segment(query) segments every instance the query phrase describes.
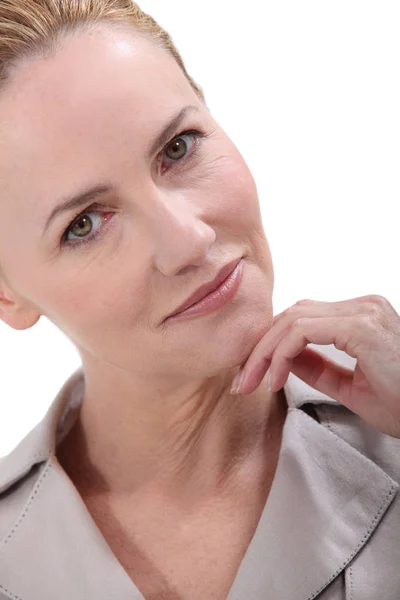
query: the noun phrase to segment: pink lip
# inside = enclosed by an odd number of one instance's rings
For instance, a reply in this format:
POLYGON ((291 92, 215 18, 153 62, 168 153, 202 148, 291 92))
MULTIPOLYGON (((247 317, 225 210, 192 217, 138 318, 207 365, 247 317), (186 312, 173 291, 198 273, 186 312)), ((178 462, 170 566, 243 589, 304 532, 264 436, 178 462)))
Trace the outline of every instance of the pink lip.
MULTIPOLYGON (((187 308, 174 313, 165 320, 175 319, 173 320, 179 320, 207 314, 216 310, 224 305, 233 298, 239 286, 242 279, 244 263, 242 257, 239 261, 235 261, 235 267, 223 280, 220 279, 220 283, 216 288, 212 289, 212 285, 210 283, 211 290, 208 294, 204 296, 204 291, 202 293, 202 298, 187 308)), ((226 272, 228 265, 219 273, 226 272)), ((199 290, 204 290, 205 285, 199 290)))
POLYGON ((242 258, 238 258, 231 261, 222 267, 215 277, 212 281, 202 285, 192 294, 172 313, 168 317, 168 318, 180 313, 187 308, 188 308, 197 302, 202 299, 208 294, 213 291, 225 280, 228 275, 230 275, 241 259, 242 258))

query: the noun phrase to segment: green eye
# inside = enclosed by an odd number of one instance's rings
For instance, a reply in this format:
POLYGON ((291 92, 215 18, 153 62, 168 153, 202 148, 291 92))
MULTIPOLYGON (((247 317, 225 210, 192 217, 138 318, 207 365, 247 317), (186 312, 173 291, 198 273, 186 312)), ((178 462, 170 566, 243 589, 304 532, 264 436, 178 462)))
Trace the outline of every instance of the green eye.
MULTIPOLYGON (((184 141, 184 137, 189 138, 191 137, 198 138, 203 135, 199 132, 195 131, 187 131, 189 132, 184 132, 175 137, 173 140, 168 143, 164 150, 164 151, 172 161, 179 161, 183 159, 186 155, 188 151, 188 144, 184 141), (169 150, 172 152, 168 155, 169 150)), ((191 147, 196 146, 196 141, 190 147, 189 143, 189 152, 191 147)))
MULTIPOLYGON (((168 171, 172 169, 177 168, 183 163, 190 161, 196 157, 200 151, 201 145, 198 140, 209 137, 210 134, 203 133, 197 130, 188 130, 180 133, 167 143, 161 154, 172 152, 170 157, 171 162, 168 171), (191 136, 196 140, 190 145, 182 138, 190 138, 191 136)), ((87 235, 78 236, 78 239, 68 239, 69 234, 76 224, 82 223, 86 224, 92 220, 86 216, 90 213, 101 214, 105 214, 104 207, 95 203, 82 212, 76 215, 64 232, 61 238, 61 245, 70 248, 81 246, 95 241, 101 237, 103 233, 104 226, 101 224, 94 234, 90 234, 94 227, 90 227, 87 235)), ((81 229, 84 234, 85 224, 81 229)))

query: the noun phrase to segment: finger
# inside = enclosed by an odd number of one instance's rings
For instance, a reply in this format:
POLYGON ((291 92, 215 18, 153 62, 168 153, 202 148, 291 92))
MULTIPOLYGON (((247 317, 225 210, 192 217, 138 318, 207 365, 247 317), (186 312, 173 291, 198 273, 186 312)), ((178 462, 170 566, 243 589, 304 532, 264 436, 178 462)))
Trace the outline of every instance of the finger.
MULTIPOLYGON (((272 358, 270 369, 271 385, 273 391, 280 389, 286 382, 291 371, 302 379, 312 387, 332 397, 345 404, 350 398, 354 371, 332 361, 316 351, 309 349, 305 352, 307 345, 312 342, 319 345, 334 344, 336 348, 341 349, 346 346, 348 338, 352 335, 353 331, 349 321, 342 318, 330 317, 310 319, 306 318, 298 319, 288 333, 282 340, 276 349, 272 358), (302 358, 297 359, 302 354, 302 358)), ((248 380, 250 387, 250 376, 248 380)))
POLYGON ((345 399, 350 397, 354 371, 335 362, 321 353, 307 346, 297 356, 292 359, 289 371, 281 370, 277 367, 272 374, 272 390, 277 391, 285 384, 291 372, 313 388, 339 401, 339 396, 345 404, 345 399))
MULTIPOLYGON (((365 312, 366 301, 363 297, 352 300, 347 300, 335 302, 329 302, 315 301, 307 299, 299 301, 274 317, 273 324, 270 329, 255 346, 241 369, 243 373, 242 383, 237 393, 249 393, 250 385, 252 390, 260 384, 271 364, 272 358, 276 349, 295 323, 303 319, 324 318, 335 318, 336 322, 345 320, 365 312)), ((341 347, 339 342, 338 348, 346 351, 353 357, 355 353, 345 345, 341 347)), ((330 344, 335 342, 316 342, 312 343, 330 344)), ((326 336, 321 338, 326 339, 326 336)))
POLYGON ((328 318, 332 317, 341 318, 349 317, 367 313, 364 309, 366 303, 357 303, 353 300, 347 300, 335 302, 327 302, 305 299, 297 302, 274 317, 272 326, 255 347, 252 353, 243 367, 243 370, 252 369, 257 361, 261 356, 271 358, 276 348, 292 325, 301 318, 328 318))
POLYGON ((366 388, 359 390, 354 388, 354 371, 335 363, 327 357, 308 347, 294 359, 291 371, 298 377, 317 390, 337 400, 372 426, 393 437, 399 438, 400 427, 399 429, 400 420, 386 407, 379 401, 373 390, 366 388), (350 393, 345 387, 350 386, 350 393))
POLYGON ((243 369, 244 377, 239 393, 249 394, 259 386, 268 368, 270 369, 270 377, 272 377, 273 391, 281 388, 289 376, 292 359, 302 352, 308 343, 322 344, 333 344, 339 349, 344 350, 352 331, 354 322, 351 318, 341 317, 304 317, 298 318, 293 322, 289 322, 284 329, 277 330, 272 338, 267 334, 254 349, 243 369), (281 387, 276 388, 277 384, 281 387))

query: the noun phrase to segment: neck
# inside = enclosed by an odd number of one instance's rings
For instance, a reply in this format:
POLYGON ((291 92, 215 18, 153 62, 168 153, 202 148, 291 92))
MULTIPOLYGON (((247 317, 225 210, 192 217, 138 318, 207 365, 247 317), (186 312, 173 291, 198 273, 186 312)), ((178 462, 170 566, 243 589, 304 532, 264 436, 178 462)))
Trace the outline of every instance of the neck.
POLYGON ((196 391, 182 390, 173 396, 149 394, 127 393, 121 380, 105 380, 85 375, 85 389, 84 398, 76 424, 58 447, 57 458, 79 489, 87 494, 120 498, 130 497, 139 493, 160 493, 185 504, 219 495, 239 485, 245 488, 254 477, 265 476, 275 471, 287 408, 283 390, 272 392, 266 390, 266 380, 250 395, 230 395, 229 390, 234 373, 229 373, 210 387, 200 386, 196 391))

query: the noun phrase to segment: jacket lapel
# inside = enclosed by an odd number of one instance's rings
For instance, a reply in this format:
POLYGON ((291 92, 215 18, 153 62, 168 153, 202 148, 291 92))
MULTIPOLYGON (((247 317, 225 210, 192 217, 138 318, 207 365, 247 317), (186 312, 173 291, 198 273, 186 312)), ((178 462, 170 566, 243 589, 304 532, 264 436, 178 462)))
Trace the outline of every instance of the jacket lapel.
POLYGON ((261 597, 303 600, 312 600, 341 572, 368 541, 397 493, 399 485, 379 467, 348 444, 298 408, 291 407, 288 411, 277 470, 267 503, 254 536, 247 550, 227 600, 243 600, 261 597))
MULTIPOLYGON (((244 600, 261 597, 303 600, 312 600, 334 580, 360 551, 370 538, 397 494, 400 486, 389 474, 352 446, 301 410, 305 404, 328 404, 340 406, 338 401, 316 390, 291 373, 284 388, 288 406, 288 413, 284 428, 278 465, 269 497, 255 533, 245 555, 227 600, 244 600)), ((356 360, 332 345, 309 345, 347 368, 354 368, 356 360)))
MULTIPOLYGON (((312 600, 338 576, 368 541, 398 492, 399 485, 382 469, 349 444, 306 414, 301 408, 304 403, 339 403, 308 386, 291 373, 284 388, 288 403, 288 413, 284 428, 279 462, 269 497, 252 540, 243 559, 227 600, 246 600, 265 597, 304 600, 312 600)), ((119 600, 144 600, 114 555, 91 516, 77 490, 57 461, 55 454, 56 444, 72 424, 80 404, 82 391, 82 372, 80 367, 65 383, 43 419, 3 461, 0 482, 0 493, 24 475, 36 463, 43 462, 31 494, 23 510, 0 547, 0 592, 12 598, 51 600, 86 600, 93 597, 97 600, 107 600, 117 596, 119 600)))
POLYGON ((115 596, 116 589, 119 600, 144 600, 114 555, 91 516, 76 488, 55 457, 56 446, 75 420, 81 402, 84 380, 81 366, 68 379, 61 388, 44 417, 8 456, 3 458, 0 480, 0 494, 21 478, 37 463, 43 463, 36 481, 25 507, 0 547, 0 593, 5 593, 8 597, 26 600, 72 600, 87 600, 92 597, 98 600, 109 600, 115 596))
POLYGON ((23 600, 87 600, 91 599, 106 600, 113 598, 120 600, 144 600, 111 550, 91 516, 77 490, 53 456, 44 465, 23 513, 15 524, 0 552, 0 591, 8 593, 10 598, 19 598, 23 600))

